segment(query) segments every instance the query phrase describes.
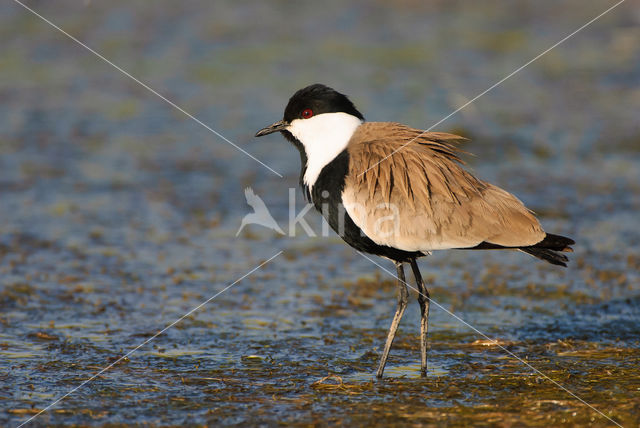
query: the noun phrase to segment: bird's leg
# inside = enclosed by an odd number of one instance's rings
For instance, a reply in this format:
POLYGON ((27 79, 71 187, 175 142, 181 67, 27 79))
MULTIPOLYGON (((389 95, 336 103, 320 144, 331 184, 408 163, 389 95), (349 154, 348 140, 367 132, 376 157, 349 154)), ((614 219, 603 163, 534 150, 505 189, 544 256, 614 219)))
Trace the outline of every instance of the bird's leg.
POLYGON ((430 301, 430 296, 421 276, 416 260, 412 259, 410 263, 414 276, 418 290, 418 297, 417 297, 421 312, 420 336, 421 344, 421 376, 425 378, 427 370, 427 347, 428 325, 428 321, 430 301))
POLYGON ((408 300, 408 293, 406 285, 403 264, 400 262, 396 262, 397 274, 398 279, 397 283, 398 291, 398 300, 397 309, 390 327, 383 352, 376 375, 378 379, 381 378, 384 370, 393 341, 401 319, 407 306, 408 300))

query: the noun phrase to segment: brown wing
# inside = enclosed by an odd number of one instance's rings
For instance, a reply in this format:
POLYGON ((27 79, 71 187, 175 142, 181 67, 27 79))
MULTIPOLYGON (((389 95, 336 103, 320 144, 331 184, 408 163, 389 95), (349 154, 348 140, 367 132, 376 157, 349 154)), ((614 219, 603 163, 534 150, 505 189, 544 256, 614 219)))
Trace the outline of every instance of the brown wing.
POLYGON ((536 218, 516 197, 497 187, 476 178, 462 167, 455 144, 466 139, 452 134, 420 131, 397 123, 379 122, 368 122, 359 127, 348 145, 350 164, 342 197, 347 211, 355 223, 376 243, 410 251, 473 247, 483 242, 512 247, 532 245, 542 240, 545 234, 536 218))

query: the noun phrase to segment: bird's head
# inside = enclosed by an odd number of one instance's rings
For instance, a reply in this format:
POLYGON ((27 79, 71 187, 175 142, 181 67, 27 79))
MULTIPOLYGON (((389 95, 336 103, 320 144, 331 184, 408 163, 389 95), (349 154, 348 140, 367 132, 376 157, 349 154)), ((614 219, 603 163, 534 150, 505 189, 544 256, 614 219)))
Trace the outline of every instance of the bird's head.
POLYGON ((256 137, 267 135, 279 131, 300 149, 304 149, 308 154, 317 150, 330 148, 334 142, 341 144, 344 139, 348 140, 357 127, 364 121, 364 117, 347 97, 331 88, 321 84, 313 84, 297 91, 290 99, 284 111, 284 118, 258 131, 256 137))

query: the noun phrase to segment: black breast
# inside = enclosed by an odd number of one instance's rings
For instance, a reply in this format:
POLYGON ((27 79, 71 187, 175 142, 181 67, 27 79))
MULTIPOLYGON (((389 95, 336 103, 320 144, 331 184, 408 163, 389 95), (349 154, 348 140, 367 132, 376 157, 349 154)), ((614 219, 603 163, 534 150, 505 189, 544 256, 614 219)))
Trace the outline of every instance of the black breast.
POLYGON ((342 200, 342 193, 344 189, 346 176, 349 170, 349 154, 345 149, 331 162, 324 167, 315 182, 311 191, 303 184, 303 190, 305 194, 311 196, 311 202, 327 221, 332 229, 347 243, 359 251, 386 257, 396 261, 405 261, 425 255, 420 252, 409 252, 387 246, 377 244, 364 234, 360 228, 355 224, 344 208, 342 200))

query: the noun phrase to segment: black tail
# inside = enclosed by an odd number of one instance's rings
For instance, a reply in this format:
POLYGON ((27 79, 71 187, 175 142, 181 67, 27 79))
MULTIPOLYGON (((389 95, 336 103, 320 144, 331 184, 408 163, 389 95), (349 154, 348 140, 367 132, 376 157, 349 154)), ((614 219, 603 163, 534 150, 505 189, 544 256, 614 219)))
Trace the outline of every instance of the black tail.
POLYGON ((576 244, 572 239, 558 235, 550 234, 546 234, 545 238, 536 244, 531 246, 521 247, 506 247, 496 244, 484 242, 474 247, 467 249, 517 249, 552 264, 566 267, 566 262, 569 261, 567 257, 559 252, 573 252, 571 245, 576 244))
POLYGON ((566 263, 570 260, 564 255, 558 252, 572 252, 573 250, 570 246, 576 243, 571 239, 563 236, 551 234, 546 234, 545 238, 535 245, 518 248, 522 251, 542 260, 544 260, 552 264, 566 267, 566 263))

